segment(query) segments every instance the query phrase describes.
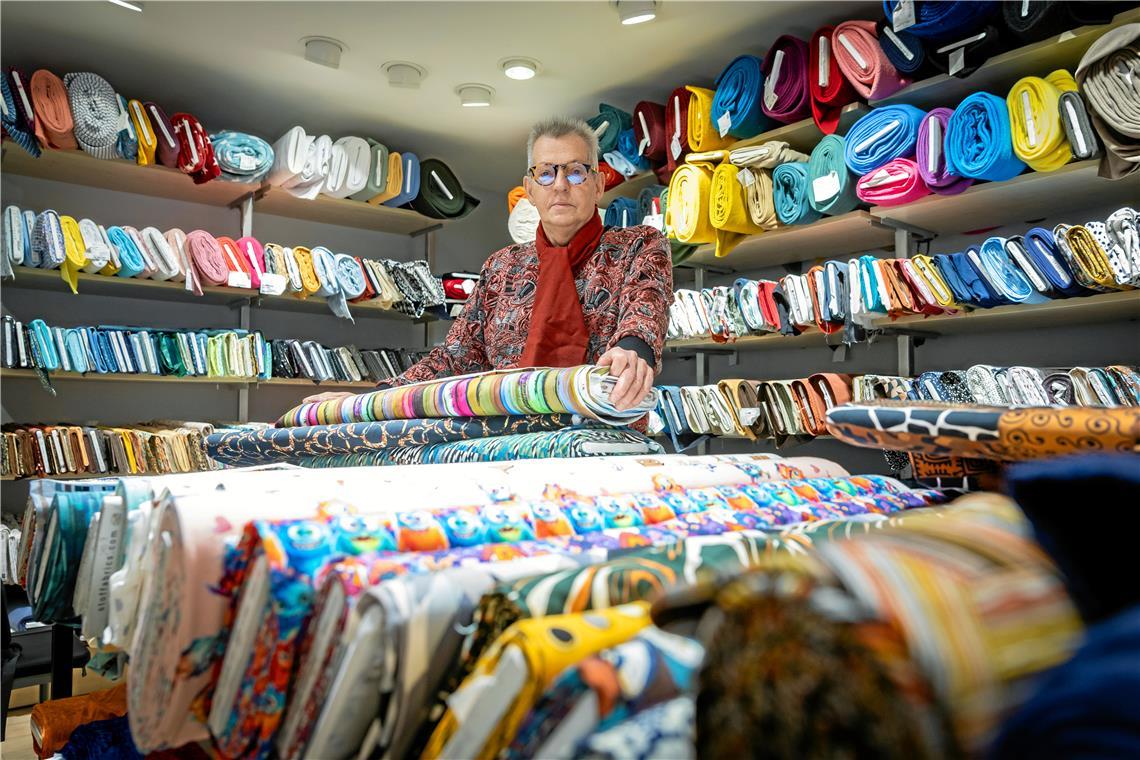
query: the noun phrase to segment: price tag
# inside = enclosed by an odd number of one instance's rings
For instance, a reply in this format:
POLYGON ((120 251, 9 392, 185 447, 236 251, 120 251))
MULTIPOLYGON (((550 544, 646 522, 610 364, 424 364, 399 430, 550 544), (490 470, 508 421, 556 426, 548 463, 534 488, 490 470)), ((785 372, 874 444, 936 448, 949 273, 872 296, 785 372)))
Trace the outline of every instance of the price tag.
POLYGON ((751 170, 747 168, 744 168, 737 172, 737 180, 745 189, 755 184, 755 177, 751 170))
POLYGON ((1020 12, 1020 15, 1023 19, 1029 15, 1030 7, 1030 0, 1022 0, 1020 12))
POLYGON ((1023 113, 1029 146, 1034 149, 1038 144, 1038 139, 1037 130, 1029 95, 1028 90, 1022 90, 1021 94, 1021 98, 1023 113))
POLYGON ((284 293, 288 283, 287 277, 281 274, 269 273, 262 273, 259 292, 264 295, 281 295, 284 293))
POLYGON ((649 214, 644 217, 642 224, 652 227, 661 231, 664 231, 664 215, 659 213, 655 214, 649 214))
POLYGON ((781 66, 784 56, 784 50, 777 50, 774 57, 772 70, 769 73, 765 81, 764 88, 764 105, 770 110, 774 108, 778 99, 775 89, 779 77, 781 66))
POLYGON ((742 407, 739 411, 739 418, 742 425, 746 427, 749 427, 753 425, 759 420, 762 410, 756 407, 742 407))
POLYGON ((827 88, 829 83, 830 69, 830 41, 829 37, 825 35, 821 35, 818 39, 818 68, 817 83, 820 88, 827 88))
POLYGON ((256 159, 252 156, 247 154, 242 154, 239 159, 239 168, 243 171, 251 171, 255 169, 257 165, 256 159))
POLYGON ((839 175, 834 171, 813 180, 812 185, 814 198, 817 203, 822 203, 838 195, 840 191, 839 175))
POLYGON ((719 119, 717 123, 720 137, 725 137, 732 125, 731 113, 726 111, 719 119))
POLYGON ((883 26, 883 32, 892 43, 904 56, 908 61, 912 61, 914 58, 914 53, 910 51, 889 27, 883 26))
POLYGON ((900 32, 916 23, 915 9, 913 0, 899 0, 899 1, 892 15, 892 24, 894 32, 900 32))
POLYGON ((670 148, 671 154, 674 160, 679 160, 682 154, 682 146, 678 135, 674 134, 670 143, 670 148))
POLYGON ((951 52, 949 57, 948 74, 953 76, 962 71, 965 67, 964 57, 965 51, 965 47, 959 47, 951 52))
POLYGON ((248 289, 253 287, 249 273, 238 271, 231 271, 228 275, 227 285, 231 287, 248 289))

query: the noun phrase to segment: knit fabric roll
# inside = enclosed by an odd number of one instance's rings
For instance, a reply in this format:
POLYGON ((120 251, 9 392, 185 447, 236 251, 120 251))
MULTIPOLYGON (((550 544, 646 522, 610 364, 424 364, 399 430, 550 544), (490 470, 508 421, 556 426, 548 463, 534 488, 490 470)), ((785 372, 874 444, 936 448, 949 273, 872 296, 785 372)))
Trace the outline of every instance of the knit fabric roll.
POLYGON ((898 104, 874 109, 854 124, 845 137, 845 161, 853 173, 860 175, 866 174, 896 158, 913 156, 917 142, 918 128, 925 112, 908 104, 898 104))
POLYGON ((35 113, 35 133, 43 147, 54 149, 77 149, 79 146, 74 134, 74 122, 70 107, 67 90, 63 81, 53 73, 45 69, 40 69, 32 74, 28 93, 35 113))
POLYGON ((709 220, 708 203, 713 171, 713 166, 704 163, 698 164, 686 162, 675 171, 669 187, 666 224, 673 232, 673 236, 681 242, 695 244, 715 242, 715 231, 709 220))
POLYGON ((22 106, 17 102, 17 98, 22 97, 19 91, 11 80, 11 70, 5 69, 0 81, 4 102, 2 121, 3 131, 27 152, 34 157, 39 157, 41 149, 39 144, 24 118, 22 106))
POLYGON ((764 113, 773 120, 782 123, 791 123, 808 117, 811 113, 811 96, 807 78, 809 48, 808 43, 794 36, 784 35, 774 41, 763 61, 764 84, 762 108, 764 113))
POLYGON ((785 224, 807 224, 821 218, 821 213, 812 207, 810 200, 811 191, 809 165, 805 162, 791 162, 777 166, 772 175, 775 208, 780 221, 785 224))
POLYGON ((973 184, 973 179, 956 175, 947 169, 944 145, 948 122, 953 112, 950 108, 935 108, 926 114, 919 126, 915 155, 915 159, 923 180, 934 194, 951 195, 962 192, 973 184))
POLYGON ((841 71, 859 95, 868 100, 883 99, 910 84, 909 80, 896 70, 884 53, 878 42, 875 23, 868 21, 847 21, 836 26, 832 37, 831 50, 841 71))
POLYGON ((691 95, 688 111, 688 131, 689 149, 699 152, 724 148, 733 142, 732 138, 728 135, 721 137, 713 123, 711 116, 714 100, 716 93, 709 89, 693 86, 686 86, 691 95))
POLYGON ((1101 160, 1100 176, 1117 179, 1126 176, 1140 169, 1140 84, 1140 22, 1112 29, 1093 43, 1083 57, 1074 76, 1088 105, 1092 123, 1105 147, 1105 152, 1101 160))
POLYGON ((992 181, 1003 181, 1018 176, 1025 168, 1025 164, 1014 154, 1008 108, 1004 100, 994 95, 982 92, 969 96, 959 105, 949 120, 945 142, 947 170, 961 176, 992 181))
POLYGON ((908 31, 894 32, 890 24, 884 19, 876 23, 876 32, 880 46, 887 58, 897 71, 913 79, 918 79, 917 74, 928 67, 927 55, 921 39, 908 31))
POLYGON ((598 137, 599 147, 599 153, 606 153, 616 149, 619 136, 621 132, 632 127, 632 119, 631 114, 614 106, 603 103, 599 105, 599 114, 586 121, 598 137))
POLYGON ((107 160, 118 158, 117 144, 119 131, 120 113, 118 97, 113 87, 99 75, 89 72, 65 74, 64 81, 67 88, 73 123, 73 133, 82 150, 96 157, 107 160))
POLYGON ((603 221, 606 226, 621 227, 627 227, 639 225, 641 220, 638 201, 631 198, 620 197, 614 199, 606 210, 603 221))
POLYGON ((810 205, 818 212, 829 215, 836 215, 846 213, 855 209, 859 202, 855 190, 855 181, 844 160, 845 148, 844 138, 834 135, 827 135, 818 143, 809 160, 809 173, 811 181, 810 205))

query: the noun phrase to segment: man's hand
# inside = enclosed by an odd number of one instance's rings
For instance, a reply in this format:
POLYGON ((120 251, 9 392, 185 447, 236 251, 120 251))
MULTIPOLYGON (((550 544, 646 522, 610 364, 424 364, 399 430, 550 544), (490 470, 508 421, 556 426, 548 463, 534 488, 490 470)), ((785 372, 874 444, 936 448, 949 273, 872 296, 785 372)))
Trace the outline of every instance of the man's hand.
POLYGON ((347 392, 325 392, 309 396, 303 399, 303 403, 313 403, 339 399, 354 395, 347 392))
POLYGON ((610 401, 618 411, 623 411, 632 407, 644 398, 652 389, 655 371, 635 351, 614 347, 601 356, 597 362, 598 366, 609 368, 610 375, 618 379, 610 395, 610 401))

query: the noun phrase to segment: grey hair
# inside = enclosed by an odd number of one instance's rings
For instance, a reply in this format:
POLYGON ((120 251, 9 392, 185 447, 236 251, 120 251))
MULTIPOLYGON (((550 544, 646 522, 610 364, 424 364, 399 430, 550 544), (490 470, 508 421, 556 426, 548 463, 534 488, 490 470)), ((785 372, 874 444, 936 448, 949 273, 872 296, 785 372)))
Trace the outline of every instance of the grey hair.
POLYGON ((596 168, 598 164, 599 145, 597 136, 588 124, 582 119, 571 117, 555 116, 536 123, 530 133, 527 144, 527 167, 533 166, 533 150, 536 142, 540 137, 560 138, 572 135, 579 137, 587 144, 587 160, 590 166, 596 168))

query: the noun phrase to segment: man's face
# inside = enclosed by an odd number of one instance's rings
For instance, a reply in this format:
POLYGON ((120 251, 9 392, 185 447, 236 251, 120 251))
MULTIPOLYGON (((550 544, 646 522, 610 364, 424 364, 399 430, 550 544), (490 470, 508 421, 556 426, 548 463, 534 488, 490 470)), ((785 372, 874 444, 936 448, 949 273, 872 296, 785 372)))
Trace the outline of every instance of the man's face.
MULTIPOLYGON (((590 220, 604 191, 604 180, 598 172, 591 172, 584 182, 578 185, 571 184, 567 179, 564 171, 558 170, 554 184, 543 186, 528 175, 523 179, 528 198, 536 208, 545 228, 549 231, 558 230, 577 230, 590 220)), ((587 146, 584 140, 574 134, 560 138, 542 137, 535 142, 532 155, 533 165, 548 164, 564 164, 578 162, 589 166, 587 146)))

